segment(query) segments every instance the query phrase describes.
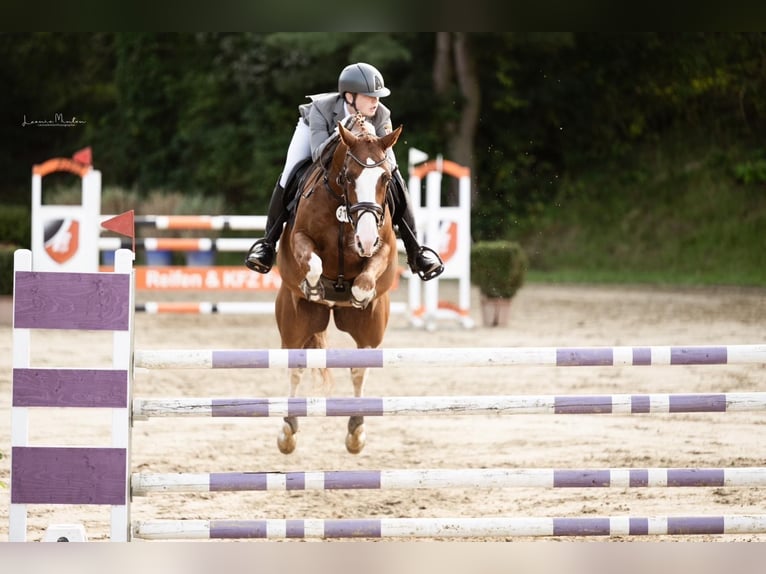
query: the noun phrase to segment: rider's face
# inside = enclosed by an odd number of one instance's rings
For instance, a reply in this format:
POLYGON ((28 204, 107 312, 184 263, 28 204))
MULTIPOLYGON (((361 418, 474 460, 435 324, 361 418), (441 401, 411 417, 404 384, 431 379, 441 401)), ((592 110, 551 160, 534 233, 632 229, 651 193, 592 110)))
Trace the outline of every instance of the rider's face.
MULTIPOLYGON (((368 117, 374 116, 377 110, 379 99, 378 97, 369 96, 362 94, 356 94, 356 98, 355 103, 357 111, 368 117)), ((353 101, 351 94, 347 94, 347 101, 353 101)))

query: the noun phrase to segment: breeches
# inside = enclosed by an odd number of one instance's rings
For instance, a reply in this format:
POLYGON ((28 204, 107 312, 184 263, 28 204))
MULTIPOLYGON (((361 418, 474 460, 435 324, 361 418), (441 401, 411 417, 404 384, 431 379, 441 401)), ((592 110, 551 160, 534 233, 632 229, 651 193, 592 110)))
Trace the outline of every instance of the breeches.
POLYGON ((285 188, 290 176, 297 165, 306 159, 311 158, 311 149, 310 145, 311 135, 310 128, 303 120, 299 118, 287 152, 285 164, 280 179, 280 185, 285 188))

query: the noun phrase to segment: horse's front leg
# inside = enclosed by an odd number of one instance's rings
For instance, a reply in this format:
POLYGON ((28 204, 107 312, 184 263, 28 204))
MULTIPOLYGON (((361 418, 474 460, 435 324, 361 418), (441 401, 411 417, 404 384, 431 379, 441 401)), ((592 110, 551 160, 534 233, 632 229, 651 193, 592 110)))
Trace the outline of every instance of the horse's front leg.
MULTIPOLYGON (((366 444, 366 435, 363 416, 353 416, 349 418, 348 427, 348 432, 346 438, 346 447, 348 452, 352 454, 359 454, 366 444)), ((363 396, 363 390, 369 368, 364 367, 350 368, 355 397, 359 397, 363 396)))
POLYGON ((321 259, 316 252, 316 245, 312 239, 304 233, 300 232, 295 232, 293 239, 293 250, 294 256, 303 275, 300 285, 301 291, 308 301, 319 301, 324 299, 324 288, 320 281, 323 270, 323 264, 321 259))
POLYGON ((385 246, 369 259, 368 259, 363 271, 356 277, 351 288, 351 302, 352 306, 358 309, 365 309, 375 298, 377 293, 376 288, 379 279, 389 266, 389 248, 385 246))
MULTIPOLYGON (((283 424, 278 436, 277 441, 279 450, 284 454, 290 454, 295 450, 297 441, 296 436, 298 429, 298 419, 294 416, 283 417, 283 424)), ((290 368, 290 392, 289 396, 293 397, 297 396, 297 390, 302 378, 305 369, 301 368, 290 368)))

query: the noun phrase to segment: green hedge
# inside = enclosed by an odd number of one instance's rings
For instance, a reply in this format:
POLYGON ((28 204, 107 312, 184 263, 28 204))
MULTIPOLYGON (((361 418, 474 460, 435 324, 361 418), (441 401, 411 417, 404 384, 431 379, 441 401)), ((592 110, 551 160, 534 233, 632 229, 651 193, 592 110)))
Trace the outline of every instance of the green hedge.
POLYGON ((481 293, 488 297, 495 298, 512 298, 523 283, 528 264, 526 253, 518 242, 498 240, 496 241, 480 241, 472 244, 470 267, 472 283, 480 288, 481 293))
POLYGON ((31 216, 29 207, 17 205, 4 206, 0 212, 0 295, 10 295, 13 291, 13 260, 14 252, 20 248, 30 248, 31 242, 31 216))
POLYGON ((0 211, 0 245, 6 244, 13 244, 26 248, 30 248, 31 242, 31 217, 30 208, 26 206, 14 205, 4 206, 0 211))
POLYGON ((13 261, 14 253, 18 246, 9 244, 1 245, 0 243, 0 295, 10 295, 13 291, 13 261))

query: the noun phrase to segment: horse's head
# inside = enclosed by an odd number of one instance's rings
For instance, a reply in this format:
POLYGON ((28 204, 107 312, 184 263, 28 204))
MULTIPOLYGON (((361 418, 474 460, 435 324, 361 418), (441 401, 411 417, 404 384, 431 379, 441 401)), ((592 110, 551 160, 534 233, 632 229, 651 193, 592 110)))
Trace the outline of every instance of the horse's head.
POLYGON ((373 256, 380 246, 379 230, 384 222, 385 206, 388 186, 392 177, 390 164, 387 157, 387 151, 397 142, 402 130, 401 126, 392 132, 380 138, 364 130, 354 134, 339 123, 340 138, 346 149, 344 161, 337 181, 343 188, 346 200, 348 218, 355 228, 355 247, 360 256, 367 257, 373 256))

